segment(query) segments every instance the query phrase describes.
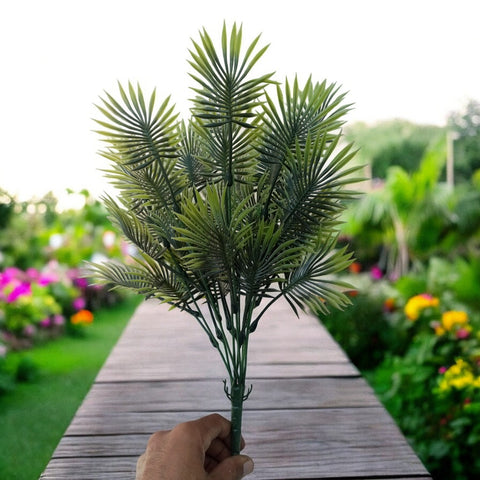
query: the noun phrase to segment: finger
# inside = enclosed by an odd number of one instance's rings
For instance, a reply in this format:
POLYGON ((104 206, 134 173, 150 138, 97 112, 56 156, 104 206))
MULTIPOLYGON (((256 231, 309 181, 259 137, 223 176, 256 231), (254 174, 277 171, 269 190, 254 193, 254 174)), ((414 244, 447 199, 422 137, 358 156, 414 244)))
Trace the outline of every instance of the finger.
POLYGON ((204 468, 205 472, 209 473, 213 471, 219 463, 214 458, 207 456, 205 458, 204 464, 204 468))
POLYGON ((218 462, 220 462, 231 455, 230 449, 226 442, 216 437, 211 443, 209 447, 206 452, 206 455, 214 459, 218 462))
POLYGON ((209 475, 208 480, 239 480, 252 472, 254 468, 253 460, 249 457, 244 455, 235 455, 237 456, 232 456, 226 459, 215 467, 209 475))
POLYGON ((137 462, 136 469, 136 475, 135 479, 137 480, 141 479, 142 476, 144 471, 145 465, 145 454, 142 454, 139 458, 137 462))
POLYGON ((206 451, 212 442, 217 437, 227 442, 229 441, 231 426, 230 422, 219 414, 211 414, 194 421, 202 437, 204 449, 206 451))

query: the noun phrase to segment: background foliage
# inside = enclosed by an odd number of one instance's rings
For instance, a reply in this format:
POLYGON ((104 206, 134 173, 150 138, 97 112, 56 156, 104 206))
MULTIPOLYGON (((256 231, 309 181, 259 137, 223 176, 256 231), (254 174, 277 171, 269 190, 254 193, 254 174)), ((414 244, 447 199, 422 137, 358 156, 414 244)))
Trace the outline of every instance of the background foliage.
POLYGON ((82 277, 81 266, 84 259, 107 258, 130 258, 129 253, 135 254, 113 230, 102 205, 86 191, 80 193, 86 205, 81 209, 60 211, 56 200, 50 193, 40 200, 24 201, 20 202, 6 192, 0 192, 0 394, 10 391, 15 387, 16 381, 28 380, 35 367, 27 362, 20 362, 14 367, 6 368, 6 358, 9 351, 26 349, 49 341, 65 334, 80 336, 85 334, 94 317, 93 312, 104 306, 112 305, 122 298, 118 293, 109 292, 107 288, 92 286, 82 277))
MULTIPOLYGON (((478 102, 472 101, 461 111, 453 113, 448 127, 454 131, 455 185, 452 189, 445 185, 446 131, 437 127, 427 128, 395 122, 373 126, 353 126, 346 134, 359 145, 364 163, 386 164, 374 170, 376 177, 360 201, 352 205, 345 217, 347 224, 342 233, 342 242, 356 252, 357 262, 351 265, 346 280, 357 287, 348 293, 353 305, 346 310, 321 316, 322 320, 365 374, 436 480, 479 478, 480 470, 476 453, 480 447, 480 402, 478 385, 480 357, 480 182, 478 146, 480 142, 478 102), (464 312, 467 322, 450 322, 450 331, 443 328, 444 313, 464 312), (401 245, 406 248, 407 258, 406 268, 399 274, 393 267, 401 245), (421 309, 423 294, 439 300, 436 304, 421 309), (420 313, 413 322, 406 314, 413 310, 420 313), (395 159, 403 152, 408 159, 395 159)), ((82 260, 133 254, 114 232, 100 203, 84 191, 85 209, 60 212, 56 198, 50 195, 36 201, 20 202, 6 192, 0 192, 0 275, 12 266, 25 274, 30 268, 44 274, 53 265, 63 272, 75 271, 82 260)), ((0 345, 0 392, 12 392, 17 381, 31 381, 41 375, 37 363, 21 353, 9 353, 3 336, 0 345)), ((52 282, 39 298, 51 296, 62 311, 72 307, 71 302, 79 296, 78 287, 66 282, 52 282)), ((92 310, 113 298, 91 291, 92 310)), ((49 339, 38 337, 33 344, 48 348, 49 339)), ((1 325, 5 333, 5 307, 3 303, 1 325)), ((3 409, 13 397, 3 395, 3 409)))
POLYGON ((436 480, 480 478, 480 464, 477 453, 480 446, 480 255, 479 123, 479 103, 471 101, 463 111, 452 114, 448 128, 453 133, 455 186, 447 185, 445 171, 448 144, 447 129, 420 127, 395 121, 374 126, 356 125, 347 133, 360 147, 364 160, 371 166, 375 176, 362 199, 347 210, 343 241, 355 251, 357 262, 351 265, 348 280, 358 288, 351 293, 353 305, 345 311, 322 316, 322 320, 368 379, 436 480), (411 147, 414 143, 418 146, 415 156, 411 147), (403 160, 394 157, 398 153, 403 160))

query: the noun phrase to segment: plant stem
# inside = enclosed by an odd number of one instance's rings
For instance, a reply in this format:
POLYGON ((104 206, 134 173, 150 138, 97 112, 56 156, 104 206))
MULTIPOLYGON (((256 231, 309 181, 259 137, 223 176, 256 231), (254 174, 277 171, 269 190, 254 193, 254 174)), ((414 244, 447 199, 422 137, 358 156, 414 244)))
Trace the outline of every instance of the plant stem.
POLYGON ((232 382, 231 389, 231 454, 236 455, 240 454, 241 444, 242 416, 243 412, 243 406, 245 386, 245 380, 236 379, 232 382))

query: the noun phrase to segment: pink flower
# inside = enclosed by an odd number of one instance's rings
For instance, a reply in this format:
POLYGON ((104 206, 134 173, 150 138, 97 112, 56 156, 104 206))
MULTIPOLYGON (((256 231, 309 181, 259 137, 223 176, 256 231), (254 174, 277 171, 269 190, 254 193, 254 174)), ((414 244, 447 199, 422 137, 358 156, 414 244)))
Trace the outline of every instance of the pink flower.
POLYGON ((32 337, 35 335, 36 331, 35 326, 30 324, 26 326, 25 326, 23 330, 23 334, 27 337, 32 337))
POLYGON ((438 370, 439 375, 440 374, 444 374, 447 370, 447 367, 443 366, 441 366, 438 370))
POLYGON ((383 274, 381 270, 378 266, 373 266, 370 271, 370 276, 371 274, 372 279, 376 280, 380 280, 383 276, 383 274))
POLYGON ((39 325, 43 328, 47 328, 51 325, 51 321, 49 317, 47 317, 45 318, 39 322, 39 325))
POLYGON ((0 287, 3 287, 7 285, 18 278, 19 276, 20 270, 17 269, 13 267, 8 267, 2 272, 4 273, 0 273, 0 287))
POLYGON ((6 275, 9 279, 18 278, 22 274, 21 270, 15 267, 7 267, 4 271, 4 275, 6 275))
POLYGON ((41 286, 47 286, 50 284, 58 281, 58 279, 57 275, 56 275, 52 273, 48 274, 41 274, 38 279, 38 284, 41 286))
POLYGON ((20 296, 25 295, 30 295, 32 294, 31 285, 27 283, 21 283, 15 287, 14 288, 9 294, 7 298, 7 302, 12 303, 16 301, 20 296))
POLYGON ((26 270, 26 274, 29 279, 35 281, 40 277, 40 272, 36 269, 31 267, 26 270))
POLYGON ((83 278, 77 278, 75 281, 76 286, 82 289, 83 289, 87 288, 88 284, 88 283, 87 279, 83 278))
POLYGON ((54 326, 61 326, 65 324, 65 319, 63 315, 57 314, 56 316, 55 314, 52 321, 54 326))
POLYGON ((457 339, 465 339, 469 337, 470 333, 470 332, 468 329, 464 328, 460 328, 456 331, 456 335, 455 333, 457 339))
POLYGON ((78 311, 84 309, 86 305, 86 302, 84 298, 82 297, 77 297, 72 303, 73 308, 78 311))

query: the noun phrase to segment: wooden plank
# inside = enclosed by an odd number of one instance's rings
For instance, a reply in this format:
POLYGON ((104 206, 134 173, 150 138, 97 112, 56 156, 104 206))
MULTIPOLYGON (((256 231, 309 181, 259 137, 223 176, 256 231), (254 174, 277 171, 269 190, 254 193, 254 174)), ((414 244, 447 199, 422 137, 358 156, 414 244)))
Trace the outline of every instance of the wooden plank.
MULTIPOLYGON (((223 382, 210 380, 173 382, 169 381, 161 382, 110 383, 94 385, 78 411, 78 415, 90 415, 105 411, 112 413, 127 412, 186 411, 198 410, 215 411, 229 408, 229 402, 223 391, 223 382)), ((244 405, 244 409, 264 409, 350 407, 361 405, 366 406, 378 405, 378 401, 363 378, 315 378, 311 379, 299 378, 291 379, 270 379, 254 380, 252 393, 244 405)))
MULTIPOLYGON (((405 440, 381 406, 361 409, 355 408, 340 409, 252 411, 245 411, 244 435, 247 442, 245 453, 251 455, 256 462, 255 473, 248 478, 265 480, 281 478, 288 479, 341 478, 364 478, 370 476, 396 477, 403 475, 428 475, 416 458, 405 440)), ((137 456, 143 452, 150 434, 136 434, 118 435, 92 435, 64 436, 54 455, 55 460, 85 457, 90 459, 92 472, 98 467, 98 476, 117 467, 101 461, 110 457, 131 459, 133 469, 137 456)), ((179 421, 197 418, 204 412, 185 412, 181 415, 171 412, 159 412, 154 415, 157 429, 169 429, 179 421)))
MULTIPOLYGON (((63 460, 58 460, 54 459, 50 462, 48 474, 46 472, 40 478, 40 480, 67 480, 73 480, 80 477, 71 477, 71 471, 82 472, 81 476, 81 480, 99 480, 99 478, 105 480, 134 479, 135 475, 135 463, 136 459, 131 459, 127 457, 112 457, 92 460, 85 458, 81 458, 69 459, 68 467, 63 460), (99 475, 100 470, 102 472, 100 478, 99 475), (102 467, 106 467, 104 471, 102 467)), ((414 475, 412 476, 393 477, 391 476, 358 476, 353 478, 359 480, 431 480, 431 477, 427 475, 414 475)), ((249 480, 260 479, 255 473, 247 477, 249 480)), ((322 477, 317 476, 309 480, 322 480, 322 477)), ((301 480, 299 476, 294 480, 301 480)), ((323 477, 323 479, 328 478, 335 478, 333 477, 323 477)), ((276 480, 281 480, 278 476, 276 480)), ((345 478, 341 480, 351 480, 345 478)))
MULTIPOLYGON (((370 388, 336 343, 315 318, 303 314, 297 319, 284 302, 275 305, 262 320, 257 331, 251 337, 248 377, 254 387, 252 395, 245 404, 244 435, 247 441, 246 453, 256 460, 256 471, 249 478, 258 480, 345 479, 381 480, 409 478, 426 479, 430 477, 385 410, 379 404, 370 388)), ((60 443, 42 479, 47 480, 133 478, 137 459, 153 431, 169 429, 178 423, 218 411, 228 418, 230 405, 223 392, 225 369, 201 328, 187 315, 150 300, 139 307, 60 443)))
MULTIPOLYGON (((175 364, 170 363, 168 359, 160 361, 156 358, 136 354, 135 357, 121 361, 117 358, 107 363, 97 376, 97 382, 161 381, 165 379, 172 380, 205 379, 211 379, 220 380, 226 378, 226 369, 221 363, 220 358, 216 358, 214 363, 207 363, 204 356, 193 356, 183 361, 179 361, 175 364)), ((251 363, 248 367, 248 375, 250 379, 261 378, 312 377, 328 376, 347 377, 359 377, 358 370, 350 363, 333 363, 291 363, 259 364, 251 363)))
MULTIPOLYGON (((166 306, 153 301, 142 303, 96 379, 102 382, 115 381, 154 380, 200 378, 224 378, 225 370, 218 353, 211 345, 206 335, 190 316, 178 310, 169 311, 166 306)), ((251 337, 249 348, 249 374, 252 378, 274 376, 278 378, 288 376, 306 376, 325 375, 350 376, 359 374, 343 352, 315 318, 305 315, 297 318, 288 312, 283 304, 279 303, 265 317, 251 337)))

